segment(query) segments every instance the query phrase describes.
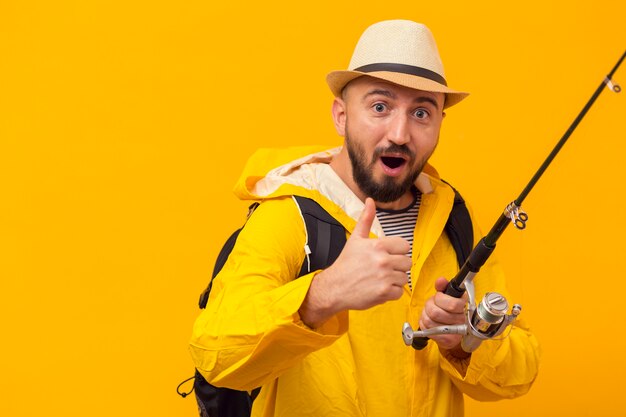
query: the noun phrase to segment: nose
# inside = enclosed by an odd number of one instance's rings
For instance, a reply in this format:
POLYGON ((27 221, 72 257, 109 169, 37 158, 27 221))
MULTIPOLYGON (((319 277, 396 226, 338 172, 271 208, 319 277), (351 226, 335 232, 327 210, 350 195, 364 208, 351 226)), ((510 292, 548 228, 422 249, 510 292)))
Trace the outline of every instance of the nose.
POLYGON ((406 114, 398 113, 390 120, 387 139, 391 142, 400 145, 406 144, 410 141, 409 122, 408 118, 406 114))

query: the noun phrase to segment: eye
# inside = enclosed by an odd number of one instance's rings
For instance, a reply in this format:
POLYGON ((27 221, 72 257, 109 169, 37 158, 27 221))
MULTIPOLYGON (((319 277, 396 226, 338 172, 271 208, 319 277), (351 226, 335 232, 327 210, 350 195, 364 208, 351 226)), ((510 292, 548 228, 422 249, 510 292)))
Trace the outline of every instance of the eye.
POLYGON ((428 117, 429 116, 429 112, 427 110, 423 109, 419 109, 415 111, 414 114, 418 119, 424 119, 428 117))
POLYGON ((375 112, 380 113, 384 112, 387 108, 385 104, 381 103, 377 103, 375 104, 374 104, 373 108, 375 112))

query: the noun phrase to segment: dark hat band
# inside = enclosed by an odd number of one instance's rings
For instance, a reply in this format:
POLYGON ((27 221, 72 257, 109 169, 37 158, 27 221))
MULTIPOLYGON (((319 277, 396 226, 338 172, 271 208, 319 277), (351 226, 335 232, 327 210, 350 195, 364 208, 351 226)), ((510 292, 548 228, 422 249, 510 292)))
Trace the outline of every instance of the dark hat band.
POLYGON ((353 71, 365 72, 367 73, 371 72, 384 71, 408 74, 429 79, 445 86, 447 86, 447 82, 442 76, 435 72, 424 68, 404 64, 390 63, 376 63, 372 64, 369 64, 353 69, 353 71))

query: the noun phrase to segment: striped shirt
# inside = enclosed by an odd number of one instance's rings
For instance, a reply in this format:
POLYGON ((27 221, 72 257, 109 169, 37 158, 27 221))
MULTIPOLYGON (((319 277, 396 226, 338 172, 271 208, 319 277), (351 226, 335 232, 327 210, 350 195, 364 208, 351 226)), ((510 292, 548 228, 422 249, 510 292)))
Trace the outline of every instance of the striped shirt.
MULTIPOLYGON (((407 256, 412 257, 412 253, 414 230, 418 215, 421 199, 421 193, 417 190, 413 189, 414 199, 412 203, 406 208, 399 210, 389 210, 377 209, 377 217, 386 236, 399 236, 408 241, 410 245, 410 249, 407 256)), ((412 288, 411 271, 407 271, 409 288, 412 288)))

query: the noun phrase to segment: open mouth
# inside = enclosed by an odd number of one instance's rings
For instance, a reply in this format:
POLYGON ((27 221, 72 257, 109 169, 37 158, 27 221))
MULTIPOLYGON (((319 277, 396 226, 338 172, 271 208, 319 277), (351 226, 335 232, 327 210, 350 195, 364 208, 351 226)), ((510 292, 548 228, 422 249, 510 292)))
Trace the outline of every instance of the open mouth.
POLYGON ((382 163, 386 166, 392 169, 395 169, 400 167, 406 163, 406 161, 404 158, 392 156, 382 156, 381 159, 382 163))

